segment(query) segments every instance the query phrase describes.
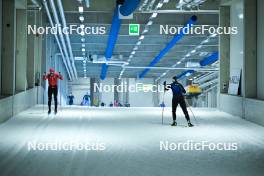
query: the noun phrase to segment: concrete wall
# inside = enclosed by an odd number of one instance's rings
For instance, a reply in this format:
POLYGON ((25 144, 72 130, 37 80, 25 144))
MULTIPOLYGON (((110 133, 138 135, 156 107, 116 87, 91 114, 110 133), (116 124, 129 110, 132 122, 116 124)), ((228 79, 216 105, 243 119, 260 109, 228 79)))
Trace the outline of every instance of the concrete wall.
POLYGON ((2 78, 1 73, 1 66, 2 52, 2 11, 3 13, 2 8, 2 0, 0 0, 0 93, 1 95, 1 90, 2 86, 1 85, 2 81, 1 78, 2 80, 1 76, 2 78))
MULTIPOLYGON (((263 109, 264 105, 264 101, 258 100, 256 99, 263 99, 264 84, 263 77, 264 73, 263 48, 264 41, 263 36, 264 25, 262 18, 264 14, 264 2, 260 0, 256 6, 256 0, 245 0, 241 1, 233 0, 231 3, 231 18, 231 26, 238 26, 243 32, 237 36, 231 36, 230 45, 230 68, 227 63, 224 67, 228 67, 231 69, 235 67, 241 67, 241 63, 240 56, 244 55, 242 65, 243 72, 242 77, 242 97, 223 94, 219 94, 219 109, 234 115, 239 116, 245 119, 261 125, 264 125, 263 109), (258 54, 256 57, 256 47, 258 49, 258 54), (244 20, 244 25, 239 21, 244 20), (258 26, 256 23, 256 17, 258 20, 258 26), (258 12, 256 14, 256 8, 258 8, 258 12), (256 28, 258 32, 256 37, 256 28), (258 47, 255 46, 256 42, 258 45, 258 47), (241 7, 241 2, 244 5, 241 7), (241 8, 245 10, 241 11, 241 8), (242 12, 244 13, 241 17, 242 12), (242 42, 243 48, 241 45, 242 42)), ((226 48, 220 44, 220 52, 224 52, 221 50, 226 48)), ((222 75, 222 71, 220 74, 222 75)))
POLYGON ((17 94, 16 95, 1 99, 0 102, 0 115, 1 113, 0 119, 0 123, 5 121, 9 119, 11 117, 19 113, 20 112, 25 110, 37 104, 37 87, 34 88, 26 91, 21 92, 17 94))
POLYGON ((220 103, 219 108, 221 110, 230 113, 230 114, 242 117, 243 115, 243 108, 242 97, 235 96, 224 94, 220 94, 219 99, 220 103))
POLYGON ((258 34, 257 40, 258 38, 257 45, 258 45, 257 50, 257 89, 257 95, 258 99, 260 99, 264 100, 264 22, 263 18, 264 14, 264 1, 262 0, 258 0, 258 10, 257 15, 258 13, 257 24, 258 22, 257 31, 257 36, 258 34))

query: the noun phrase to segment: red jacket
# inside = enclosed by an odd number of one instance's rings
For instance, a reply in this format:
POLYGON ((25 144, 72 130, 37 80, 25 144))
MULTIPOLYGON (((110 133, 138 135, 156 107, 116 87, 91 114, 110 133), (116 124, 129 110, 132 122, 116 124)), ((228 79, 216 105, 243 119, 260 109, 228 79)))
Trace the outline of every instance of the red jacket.
POLYGON ((43 76, 44 81, 45 80, 48 80, 49 86, 56 87, 57 85, 58 79, 63 80, 63 78, 59 73, 55 72, 54 73, 52 76, 51 73, 49 73, 43 76))

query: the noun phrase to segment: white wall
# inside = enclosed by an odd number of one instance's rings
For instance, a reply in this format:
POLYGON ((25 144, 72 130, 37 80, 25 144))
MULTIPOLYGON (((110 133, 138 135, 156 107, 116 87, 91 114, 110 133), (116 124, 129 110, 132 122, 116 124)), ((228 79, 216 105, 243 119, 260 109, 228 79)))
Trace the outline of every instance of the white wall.
MULTIPOLYGON (((114 103, 114 92, 102 92, 101 97, 101 102, 104 102, 106 105, 107 107, 110 103, 110 102, 114 103)), ((102 85, 102 86, 109 85, 114 85, 114 78, 106 78, 105 80, 101 81, 102 85)))
POLYGON ((84 95, 88 92, 90 95, 90 79, 79 79, 75 81, 74 81, 71 83, 70 84, 72 85, 71 89, 72 91, 73 96, 74 94, 74 104, 76 105, 80 105, 82 101, 84 95))
POLYGON ((0 122, 3 122, 7 120, 12 116, 17 114, 37 104, 37 87, 26 91, 21 92, 17 94, 16 95, 1 99, 0 102, 0 114, 1 114, 0 118, 0 122))
MULTIPOLYGON (((131 107, 152 107, 154 106, 153 99, 153 93, 151 92, 141 92, 133 93, 133 92, 129 94, 129 100, 131 107)), ((140 79, 140 80, 132 78, 130 78, 129 81, 130 85, 133 84, 139 83, 148 84, 153 84, 154 82, 154 80, 149 78, 140 79)))
MULTIPOLYGON (((239 18, 243 16, 243 0, 234 0, 232 3, 230 10, 231 10, 230 15, 230 26, 239 28, 238 29, 238 34, 234 35, 230 35, 230 75, 232 72, 232 70, 237 69, 243 69, 243 63, 244 53, 243 55, 244 49, 243 45, 244 37, 244 27, 243 18, 239 18)), ((243 80, 243 75, 242 78, 243 80)), ((242 88, 243 90, 243 85, 242 88)))

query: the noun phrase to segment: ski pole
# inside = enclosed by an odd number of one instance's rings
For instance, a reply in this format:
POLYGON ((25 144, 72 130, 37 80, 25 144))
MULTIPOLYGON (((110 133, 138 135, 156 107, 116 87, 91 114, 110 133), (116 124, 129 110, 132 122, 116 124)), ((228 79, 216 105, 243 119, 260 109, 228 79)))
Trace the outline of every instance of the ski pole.
MULTIPOLYGON (((60 111, 62 111, 62 105, 61 92, 62 94, 61 89, 61 81, 59 81, 60 83, 59 82, 60 88, 59 87, 60 91, 60 111)), ((61 72, 59 72, 60 77, 61 76, 61 72)))
POLYGON ((191 112, 197 125, 198 125, 198 122, 195 116, 189 103, 187 102, 189 101, 186 101, 187 105, 188 105, 189 109, 191 112))
POLYGON ((163 95, 162 108, 162 126, 163 124, 164 118, 164 114, 165 102, 164 104, 165 91, 164 91, 163 95))
MULTIPOLYGON (((44 108, 45 100, 44 102, 45 96, 46 82, 46 81, 47 80, 43 79, 44 82, 43 87, 43 114, 44 112, 44 108)), ((46 76, 46 72, 45 72, 42 74, 46 76)))
POLYGON ((164 118, 164 113, 165 105, 164 101, 165 97, 164 99, 165 96, 166 88, 167 85, 165 80, 163 83, 164 87, 163 97, 162 104, 162 124, 163 126, 164 118))

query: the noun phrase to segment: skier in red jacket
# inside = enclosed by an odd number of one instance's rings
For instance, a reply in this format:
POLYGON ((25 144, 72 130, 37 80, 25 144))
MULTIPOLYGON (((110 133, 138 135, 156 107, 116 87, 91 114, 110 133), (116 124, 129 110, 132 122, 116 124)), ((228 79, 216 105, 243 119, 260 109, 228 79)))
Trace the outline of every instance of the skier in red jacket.
POLYGON ((52 68, 51 67, 48 74, 44 73, 43 78, 43 80, 48 80, 49 85, 48 88, 48 109, 49 107, 48 114, 52 113, 51 112, 51 107, 52 93, 54 97, 55 107, 55 115, 57 112, 57 103, 58 87, 57 85, 58 79, 63 80, 63 77, 59 74, 61 73, 54 72, 56 71, 52 68))

